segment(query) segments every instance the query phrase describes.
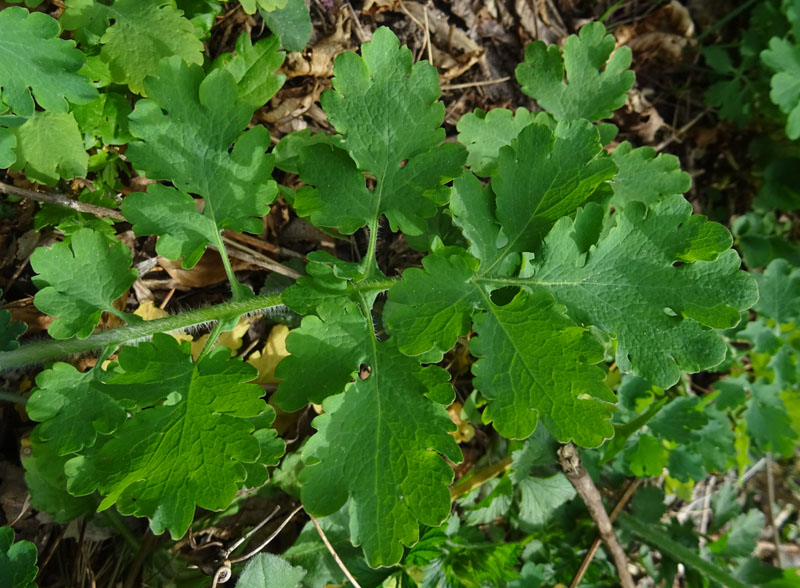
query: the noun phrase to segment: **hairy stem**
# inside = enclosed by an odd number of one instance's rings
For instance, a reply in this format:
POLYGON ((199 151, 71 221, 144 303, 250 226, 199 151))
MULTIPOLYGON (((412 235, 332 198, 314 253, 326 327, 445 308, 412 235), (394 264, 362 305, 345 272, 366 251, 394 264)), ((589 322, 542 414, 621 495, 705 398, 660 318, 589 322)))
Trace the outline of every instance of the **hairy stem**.
POLYGON ((663 554, 692 568, 704 576, 728 588, 749 588, 745 584, 733 577, 724 570, 705 560, 697 553, 675 541, 663 532, 654 526, 645 524, 624 512, 619 514, 617 520, 621 526, 636 534, 648 544, 660 550, 663 554))
POLYGON ((376 216, 370 224, 369 229, 369 242, 367 251, 365 256, 366 260, 365 272, 365 276, 367 279, 372 278, 377 266, 377 262, 376 255, 378 230, 379 216, 376 216))
POLYGON ((137 340, 151 337, 156 333, 182 330, 197 325, 214 321, 235 318, 245 314, 279 306, 282 304, 280 294, 265 296, 257 296, 246 299, 234 300, 217 305, 163 318, 101 332, 84 339, 53 340, 25 345, 13 351, 0 353, 0 370, 36 363, 41 363, 70 355, 83 353, 110 345, 118 345, 137 340))

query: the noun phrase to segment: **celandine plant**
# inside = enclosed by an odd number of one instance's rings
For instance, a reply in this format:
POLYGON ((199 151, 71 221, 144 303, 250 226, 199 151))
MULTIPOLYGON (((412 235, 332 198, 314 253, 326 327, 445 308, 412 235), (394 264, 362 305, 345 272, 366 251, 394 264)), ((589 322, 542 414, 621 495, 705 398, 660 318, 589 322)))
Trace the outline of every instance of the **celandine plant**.
POLYGON ((463 460, 446 407, 455 400, 449 374, 437 363, 469 332, 475 388, 486 401, 481 420, 507 439, 526 439, 542 426, 558 441, 596 448, 616 434, 610 420, 617 398, 606 382, 608 353, 621 371, 668 389, 685 373, 713 368, 725 359, 727 345, 715 330, 734 327, 757 299, 756 281, 742 270, 727 229, 696 214, 682 195, 690 184, 674 157, 624 143, 609 154, 604 148, 617 130, 603 121, 622 105, 633 82, 628 49, 617 50, 601 23, 590 23, 560 49, 533 42, 515 73, 522 88, 544 111, 477 110, 460 120, 458 142, 446 142, 437 72, 428 62, 413 63, 411 52, 383 27, 360 50, 337 57, 332 88, 322 95, 322 106, 337 134, 288 134, 270 154, 269 131, 259 124, 248 129, 254 110, 267 102, 284 80, 272 73, 283 60, 276 41, 240 39, 236 54, 203 69, 199 43, 181 13, 163 1, 139 2, 138 11, 157 10, 175 20, 174 48, 155 47, 149 63, 127 63, 115 48, 124 32, 91 11, 122 11, 127 1, 112 4, 68 2, 62 21, 89 56, 62 38, 53 18, 13 6, 0 12, 0 46, 18 59, 0 66, 0 162, 44 184, 87 174, 87 147, 124 144, 131 167, 157 182, 124 198, 121 209, 137 236, 158 235, 157 252, 191 269, 209 245, 219 249, 233 292, 229 303, 146 322, 113 306, 137 278, 129 249, 103 226, 86 222, 60 242, 32 254, 37 308, 53 316, 50 341, 18 346, 19 327, 0 314, 1 368, 45 362, 26 410, 37 425, 25 469, 34 505, 66 520, 95 508, 148 518, 153 532, 184 536, 197 508, 224 510, 242 488, 261 487, 285 451, 254 369, 214 343, 244 314, 285 305, 304 318, 286 341, 291 355, 279 364, 276 403, 288 412, 316 402, 324 408, 302 453, 301 502, 312 515, 325 518, 348 504, 350 537, 373 567, 396 564, 419 538, 419 526, 439 527, 451 512, 452 466, 463 460), (272 166, 298 174, 305 186, 285 193, 296 213, 317 226, 351 234, 366 227, 370 241, 360 264, 319 252, 310 253, 305 275, 281 294, 257 296, 235 278, 219 231, 262 232, 261 218, 278 195, 272 166), (420 268, 407 269, 399 278, 386 276, 377 265, 378 227, 381 218, 427 248, 420 268), (197 360, 169 332, 212 321, 213 333, 197 360), (102 350, 95 367, 83 373, 56 358, 93 349, 102 350), (93 333, 103 313, 113 313, 127 325, 93 333), (143 96, 131 109, 123 86, 143 96), (42 132, 59 152, 42 148, 42 132))

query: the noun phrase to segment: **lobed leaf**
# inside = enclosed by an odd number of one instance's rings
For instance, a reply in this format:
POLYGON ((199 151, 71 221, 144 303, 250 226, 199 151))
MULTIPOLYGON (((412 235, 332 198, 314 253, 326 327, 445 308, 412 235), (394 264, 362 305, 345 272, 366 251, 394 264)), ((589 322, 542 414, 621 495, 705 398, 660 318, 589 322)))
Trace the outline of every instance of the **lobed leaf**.
POLYGON ((237 83, 240 99, 254 109, 258 109, 266 104, 282 86, 286 76, 275 71, 283 64, 285 54, 279 50, 279 39, 274 36, 258 41, 254 46, 248 33, 243 33, 237 40, 235 45, 236 55, 229 60, 223 67, 232 74, 237 83))
POLYGON ((141 94, 146 88, 144 81, 147 76, 157 75, 160 59, 172 56, 189 64, 203 64, 203 45, 195 35, 193 26, 169 0, 115 0, 109 4, 95 0, 66 0, 66 8, 61 18, 62 25, 68 30, 75 30, 77 38, 84 44, 101 44, 100 57, 108 65, 112 82, 127 85, 132 92, 141 94))
POLYGON ((87 79, 77 73, 85 62, 85 55, 76 48, 73 41, 59 39, 60 29, 57 21, 42 12, 29 13, 26 9, 19 7, 8 7, 0 12, 0 54, 4 55, 0 62, 0 112, 10 108, 15 114, 25 117, 33 116, 35 108, 34 99, 44 109, 53 113, 67 114, 69 103, 82 104, 90 102, 97 97, 97 91, 87 79))
POLYGON ((800 268, 794 267, 783 259, 775 259, 767 267, 762 274, 754 274, 759 290, 759 299, 753 309, 760 315, 772 319, 779 323, 800 322, 800 268))
POLYGON ((447 201, 449 194, 443 184, 459 175, 467 154, 463 146, 453 143, 442 144, 446 134, 441 127, 444 116, 444 105, 436 101, 440 95, 437 70, 425 61, 412 65, 412 56, 408 47, 400 47, 397 39, 389 29, 380 27, 370 41, 362 46, 362 57, 349 53, 342 54, 335 60, 333 88, 322 94, 322 106, 336 130, 342 135, 343 150, 327 145, 312 145, 300 157, 300 175, 304 182, 316 187, 299 191, 295 198, 296 209, 301 216, 310 216, 313 223, 321 226, 338 227, 341 232, 350 233, 386 214, 393 229, 416 235, 426 230, 424 220, 434 215, 437 207, 447 201), (375 189, 367 189, 364 171, 376 179, 375 189))
POLYGON ((575 245, 574 234, 578 222, 565 218, 559 221, 545 240, 539 261, 533 260, 527 276, 532 287, 543 288, 568 309, 569 315, 580 324, 592 324, 617 338, 616 362, 622 371, 640 375, 656 386, 667 388, 678 380, 681 369, 694 372, 718 365, 725 358, 725 344, 710 328, 728 328, 737 324, 740 318, 739 312, 753 305, 757 299, 757 287, 752 277, 739 270, 740 260, 735 251, 730 250, 731 240, 727 230, 699 215, 691 216, 691 204, 677 194, 647 207, 635 201, 615 215, 616 224, 585 254, 575 245))
MULTIPOLYGON (((205 77, 201 68, 186 65, 175 56, 159 64, 159 78, 150 78, 144 83, 150 98, 138 101, 130 119, 130 131, 140 139, 129 144, 127 154, 134 166, 151 178, 171 181, 180 191, 203 196, 205 204, 202 216, 211 220, 216 230, 227 229, 259 233, 263 228, 261 219, 278 193, 272 177, 273 157, 266 153, 269 146, 269 133, 260 125, 244 132, 254 109, 240 99, 235 79, 228 71, 217 69, 205 77)), ((127 214, 131 213, 142 230, 170 236, 169 250, 190 256, 184 262, 184 267, 190 267, 201 247, 211 240, 210 223, 200 220, 201 212, 192 213, 185 197, 171 192, 154 217, 143 223, 145 211, 136 212, 145 197, 138 197, 122 209, 127 214), (169 218, 166 209, 181 209, 180 220, 169 218)))
POLYGON ((37 562, 37 550, 35 545, 29 541, 14 542, 14 531, 11 527, 3 526, 0 530, 0 582, 6 588, 36 588, 35 579, 38 573, 37 562))
POLYGON ((535 41, 526 48, 524 62, 516 67, 515 73, 523 91, 558 120, 586 119, 595 121, 611 117, 613 111, 625 103, 628 90, 632 87, 635 77, 633 72, 628 70, 631 60, 631 50, 626 47, 619 48, 609 60, 616 43, 601 22, 591 22, 582 27, 578 35, 569 35, 561 52, 556 45, 546 46, 542 41, 535 41))
MULTIPOLYGON (((246 384, 258 375, 254 367, 237 360, 230 360, 230 350, 221 346, 196 362, 191 361, 189 344, 182 345, 168 335, 156 334, 152 342, 124 348, 119 353, 119 363, 98 389, 129 408, 130 416, 114 433, 66 464, 69 492, 79 496, 98 490, 103 497, 98 510, 103 510, 115 504, 121 513, 149 517, 153 533, 160 534, 167 528, 174 539, 181 537, 191 524, 196 506, 219 511, 229 506, 247 478, 246 464, 274 462, 277 455, 263 456, 251 419, 267 412, 267 422, 275 416, 262 399, 263 391, 259 385, 246 384)), ((283 443, 270 445, 280 455, 283 451, 283 443)))
POLYGON ((303 454, 306 465, 301 474, 303 505, 316 516, 327 516, 339 510, 350 497, 350 527, 353 544, 362 545, 370 566, 392 565, 401 559, 403 544, 412 545, 418 539, 418 522, 438 526, 449 513, 450 499, 447 486, 452 480, 452 471, 436 453, 440 453, 456 463, 462 459, 458 447, 448 432, 455 428, 442 405, 450 404, 453 393, 446 371, 434 366, 423 367, 415 360, 399 353, 393 341, 377 342, 362 313, 354 303, 338 304, 330 301, 318 307, 316 316, 305 317, 301 326, 287 337, 287 347, 292 354, 279 364, 277 375, 283 379, 275 399, 283 409, 294 410, 310 401, 323 401, 325 413, 313 421, 318 432, 307 444, 303 454))
POLYGON ((307 572, 303 568, 294 566, 281 557, 268 553, 259 553, 247 563, 236 584, 236 588, 262 588, 266 586, 273 588, 294 588, 302 585, 301 581, 305 578, 307 572))
POLYGON ((49 248, 39 248, 31 255, 30 262, 37 275, 32 280, 39 289, 34 298, 34 303, 41 311, 56 317, 48 329, 49 334, 56 339, 64 339, 74 336, 85 338, 89 336, 99 321, 103 311, 115 311, 113 304, 133 283, 137 276, 137 271, 131 268, 131 252, 124 243, 111 244, 105 236, 89 229, 80 229, 72 237, 70 244, 56 243, 49 248))
POLYGON ((84 147, 83 140, 73 113, 35 112, 25 123, 14 129, 16 140, 16 161, 10 168, 15 171, 24 170, 26 176, 32 180, 48 185, 55 185, 60 178, 67 179, 86 176, 89 157, 84 147))
POLYGON ((611 183, 614 193, 611 202, 616 208, 622 208, 632 201, 638 201, 648 205, 672 194, 684 194, 691 186, 691 176, 681 170, 678 158, 670 154, 656 154, 655 150, 649 147, 633 149, 631 144, 626 141, 617 146, 611 154, 611 159, 617 164, 618 172, 611 183))
POLYGON ((769 41, 769 48, 761 52, 761 58, 764 63, 776 72, 771 79, 770 99, 788 116, 786 126, 786 134, 788 138, 794 140, 800 138, 800 47, 786 39, 774 37, 769 41))

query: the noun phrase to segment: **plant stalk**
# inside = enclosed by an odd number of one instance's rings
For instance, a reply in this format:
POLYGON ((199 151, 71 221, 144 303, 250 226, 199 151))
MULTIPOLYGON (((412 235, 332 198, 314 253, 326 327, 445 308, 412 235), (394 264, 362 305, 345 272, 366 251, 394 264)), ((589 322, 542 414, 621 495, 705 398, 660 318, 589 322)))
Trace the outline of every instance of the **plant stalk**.
POLYGON ((617 518, 618 524, 637 535, 647 543, 673 559, 687 566, 691 567, 706 577, 728 588, 750 588, 726 572, 726 571, 707 561, 698 554, 677 542, 652 525, 647 525, 627 513, 621 512, 617 518))
POLYGON ((0 371, 29 364, 42 363, 62 357, 83 353, 111 345, 119 345, 133 341, 147 339, 160 332, 181 331, 191 327, 215 321, 236 318, 242 315, 280 306, 282 302, 280 293, 267 296, 256 296, 247 299, 233 300, 221 304, 163 318, 126 326, 101 332, 84 339, 53 340, 25 345, 15 350, 0 353, 0 371))

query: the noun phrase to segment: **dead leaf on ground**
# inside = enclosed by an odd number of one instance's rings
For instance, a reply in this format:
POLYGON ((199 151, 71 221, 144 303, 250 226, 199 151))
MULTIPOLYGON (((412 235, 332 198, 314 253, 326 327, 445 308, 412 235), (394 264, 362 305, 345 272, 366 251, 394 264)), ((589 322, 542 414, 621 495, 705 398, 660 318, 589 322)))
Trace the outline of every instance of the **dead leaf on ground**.
POLYGON ((625 45, 630 48, 634 56, 634 67, 639 68, 646 63, 654 59, 664 60, 676 63, 682 61, 684 49, 693 41, 695 27, 688 10, 679 2, 672 0, 669 4, 651 13, 646 17, 631 25, 624 25, 619 27, 614 31, 618 46, 625 45))
POLYGON ((285 340, 290 331, 288 327, 284 325, 275 325, 272 329, 262 349, 251 354, 246 361, 258 369, 258 377, 255 381, 260 384, 276 384, 281 381, 275 377, 275 370, 279 362, 289 355, 286 346, 285 340))

